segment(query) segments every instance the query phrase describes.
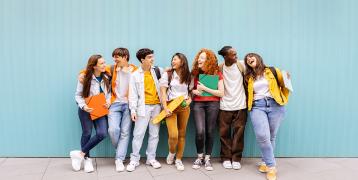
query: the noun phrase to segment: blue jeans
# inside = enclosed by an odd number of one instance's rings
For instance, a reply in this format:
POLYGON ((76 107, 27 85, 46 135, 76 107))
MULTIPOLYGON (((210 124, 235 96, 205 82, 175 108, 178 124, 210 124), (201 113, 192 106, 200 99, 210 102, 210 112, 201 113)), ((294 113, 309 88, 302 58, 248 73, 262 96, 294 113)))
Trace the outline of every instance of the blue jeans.
POLYGON ((152 119, 158 115, 161 111, 161 107, 158 103, 157 105, 145 105, 145 109, 146 115, 145 117, 139 116, 137 116, 137 120, 135 122, 134 131, 133 129, 132 151, 130 161, 139 162, 140 158, 140 151, 146 131, 149 130, 148 135, 148 143, 146 151, 147 159, 147 161, 154 160, 155 160, 157 147, 159 141, 159 137, 160 123, 154 124, 153 125, 152 119))
POLYGON ((111 139, 112 144, 116 149, 116 154, 115 158, 123 161, 125 159, 127 152, 128 145, 130 137, 130 133, 132 125, 132 122, 130 117, 129 108, 127 103, 120 103, 116 102, 111 105, 109 110, 108 121, 109 127, 108 132, 111 139))
POLYGON ((265 99, 254 100, 252 109, 249 113, 253 127, 256 137, 256 139, 261 151, 263 161, 265 162, 267 166, 272 167, 276 165, 274 155, 275 141, 277 132, 282 120, 283 120, 285 114, 285 110, 284 106, 277 104, 274 99, 270 98, 263 98, 265 99))
POLYGON ((107 116, 102 117, 95 120, 96 121, 91 121, 89 113, 79 108, 78 113, 82 128, 81 145, 81 151, 85 153, 86 153, 85 157, 89 157, 89 151, 102 141, 106 136, 107 138, 107 131, 108 127, 107 122, 107 116), (91 136, 93 126, 95 129, 96 133, 97 134, 92 137, 91 136))

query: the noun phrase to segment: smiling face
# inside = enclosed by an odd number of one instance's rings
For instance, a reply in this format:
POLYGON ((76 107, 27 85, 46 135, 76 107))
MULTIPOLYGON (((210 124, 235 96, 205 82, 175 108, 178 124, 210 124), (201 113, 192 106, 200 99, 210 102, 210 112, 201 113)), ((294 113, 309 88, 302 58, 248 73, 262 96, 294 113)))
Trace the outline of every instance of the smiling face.
POLYGON ((177 55, 175 56, 174 56, 172 60, 171 65, 174 70, 181 68, 182 64, 181 60, 177 55))
POLYGON ((127 57, 126 56, 122 56, 116 55, 113 57, 113 59, 115 63, 116 64, 120 67, 123 67, 127 65, 128 63, 127 57))
POLYGON ((237 52, 234 48, 230 48, 232 49, 228 50, 228 52, 226 56, 225 57, 225 61, 226 61, 230 64, 232 64, 236 62, 237 58, 237 52))
POLYGON ((205 52, 203 52, 199 55, 198 60, 198 66, 201 70, 203 68, 206 60, 207 60, 207 56, 205 52))
POLYGON ((143 61, 141 61, 144 66, 153 66, 155 58, 154 60, 154 54, 150 54, 148 55, 143 59, 141 60, 143 61))
POLYGON ((93 67, 93 68, 95 72, 99 72, 100 73, 105 72, 106 64, 104 58, 99 58, 96 65, 94 66, 93 67))
POLYGON ((249 56, 248 58, 247 56, 246 62, 248 65, 249 66, 254 69, 256 68, 257 64, 257 60, 255 56, 249 56))

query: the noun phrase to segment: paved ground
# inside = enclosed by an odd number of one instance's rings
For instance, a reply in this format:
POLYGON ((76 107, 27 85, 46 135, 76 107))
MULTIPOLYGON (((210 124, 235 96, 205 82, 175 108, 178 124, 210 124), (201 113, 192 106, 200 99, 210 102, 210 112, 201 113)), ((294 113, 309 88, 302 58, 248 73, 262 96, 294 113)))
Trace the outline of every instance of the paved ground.
MULTIPOLYGON (((184 159, 185 171, 179 172, 172 166, 166 165, 164 159, 159 159, 162 164, 162 169, 155 169, 142 163, 134 172, 127 172, 117 173, 114 169, 114 160, 110 158, 94 158, 94 164, 96 171, 92 173, 77 172, 73 172, 71 168, 71 163, 69 158, 0 158, 0 180, 83 180, 143 180, 147 179, 166 180, 189 180, 193 179, 198 180, 206 179, 231 180, 265 180, 264 174, 257 172, 255 164, 260 159, 254 158, 245 158, 242 162, 243 166, 241 170, 227 170, 222 167, 218 159, 213 159, 214 171, 206 171, 205 169, 195 170, 191 169, 192 158, 188 159, 184 159)), ((278 179, 287 180, 358 180, 358 158, 277 158, 279 172, 278 179)))

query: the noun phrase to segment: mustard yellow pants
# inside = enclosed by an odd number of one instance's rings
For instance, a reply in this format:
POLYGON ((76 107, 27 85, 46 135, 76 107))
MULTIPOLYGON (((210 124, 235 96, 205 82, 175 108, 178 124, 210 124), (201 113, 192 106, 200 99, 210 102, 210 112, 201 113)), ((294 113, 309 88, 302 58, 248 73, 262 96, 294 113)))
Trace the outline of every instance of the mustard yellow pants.
POLYGON ((169 152, 172 153, 176 153, 176 159, 182 159, 184 151, 185 145, 185 141, 186 129, 189 118, 190 112, 190 106, 183 107, 179 106, 178 108, 173 111, 172 115, 166 118, 166 122, 169 138, 168 136, 169 152))

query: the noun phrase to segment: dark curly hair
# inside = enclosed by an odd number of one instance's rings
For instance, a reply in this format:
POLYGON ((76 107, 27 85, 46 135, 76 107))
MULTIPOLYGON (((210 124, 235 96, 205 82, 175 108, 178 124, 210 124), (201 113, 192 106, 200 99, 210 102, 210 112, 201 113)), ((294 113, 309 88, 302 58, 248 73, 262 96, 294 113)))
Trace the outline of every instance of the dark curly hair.
POLYGON ((229 50, 232 49, 232 46, 224 46, 221 50, 217 51, 219 52, 217 53, 223 57, 225 57, 228 53, 229 50))
POLYGON ((154 51, 150 49, 146 48, 141 48, 143 49, 139 49, 136 54, 136 56, 139 61, 140 62, 142 63, 141 59, 142 60, 143 58, 144 60, 147 55, 154 54, 154 51))

